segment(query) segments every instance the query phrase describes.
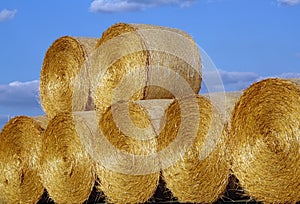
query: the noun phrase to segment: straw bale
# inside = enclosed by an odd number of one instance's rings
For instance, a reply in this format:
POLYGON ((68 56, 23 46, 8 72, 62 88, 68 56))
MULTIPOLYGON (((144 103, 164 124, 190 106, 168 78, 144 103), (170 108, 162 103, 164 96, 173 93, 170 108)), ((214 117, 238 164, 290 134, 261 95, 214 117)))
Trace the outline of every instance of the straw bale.
POLYGON ((192 38, 186 33, 181 30, 150 25, 117 23, 106 30, 98 42, 96 51, 92 63, 92 95, 98 111, 103 114, 111 104, 123 100, 118 98, 113 100, 116 87, 121 86, 121 93, 122 92, 132 94, 128 97, 133 100, 148 99, 173 98, 173 94, 165 87, 176 86, 179 90, 183 85, 178 83, 177 77, 183 77, 194 93, 198 93, 201 83, 201 61, 198 49, 192 38), (127 86, 119 85, 125 80, 132 82, 127 86), (161 75, 153 74, 156 69, 160 70, 161 75))
POLYGON ((26 116, 17 116, 12 119, 5 125, 0 134, 0 199, 1 203, 37 203, 44 191, 38 172, 42 141, 42 135, 43 129, 36 120, 38 119, 45 120, 44 118, 37 118, 33 119, 26 116))
POLYGON ((299 129, 300 125, 300 86, 289 80, 275 78, 271 78, 255 83, 245 90, 239 101, 235 106, 231 122, 231 134, 230 138, 232 157, 232 168, 233 172, 238 179, 241 185, 249 195, 259 201, 279 203, 295 202, 300 200, 300 133, 299 129))
MULTIPOLYGON (((175 139, 184 135, 179 143, 178 149, 185 148, 185 151, 181 154, 180 158, 171 165, 163 170, 163 177, 168 187, 176 198, 181 202, 204 203, 211 203, 217 200, 224 191, 228 182, 229 170, 230 166, 226 149, 227 137, 228 132, 226 127, 222 122, 221 118, 218 113, 209 100, 201 96, 197 96, 195 102, 190 98, 174 101, 166 112, 167 122, 158 139, 158 143, 159 149, 165 149, 170 143, 175 141, 175 139), (199 114, 199 120, 192 121, 186 116, 182 117, 183 110, 190 110, 193 104, 191 103, 197 103, 199 114), (195 128, 194 137, 190 146, 184 146, 183 143, 187 139, 186 135, 193 131, 195 128), (183 125, 183 120, 188 120, 186 124, 190 126, 183 125), (184 130, 180 132, 180 127, 184 130), (195 122, 195 126, 191 125, 195 122)), ((195 111, 188 112, 192 115, 195 111)))
POLYGON ((53 118, 58 112, 66 112, 79 111, 94 108, 89 96, 90 90, 89 71, 88 73, 89 59, 91 56, 97 41, 97 38, 88 38, 64 36, 56 40, 47 51, 45 55, 40 78, 40 89, 41 103, 48 117, 53 118), (77 84, 76 91, 73 90, 77 84))
POLYGON ((82 119, 77 115, 73 115, 70 113, 59 113, 52 119, 50 121, 44 134, 42 151, 40 172, 42 183, 47 190, 51 199, 52 199, 57 203, 82 203, 88 199, 94 185, 95 179, 95 166, 93 161, 81 141, 82 137, 89 137, 89 131, 84 131, 85 136, 80 136, 78 132, 80 129, 85 130, 88 129, 82 119))
POLYGON ((132 158, 134 159, 139 156, 144 156, 156 153, 156 136, 155 132, 152 128, 148 113, 140 104, 132 102, 127 103, 129 104, 123 103, 114 104, 108 108, 99 121, 99 126, 106 140, 108 140, 115 149, 120 151, 124 154, 128 154, 128 156, 120 159, 116 154, 107 156, 110 164, 116 163, 120 166, 128 167, 128 172, 122 172, 121 169, 113 168, 108 168, 100 162, 97 165, 97 174, 100 180, 100 184, 96 187, 105 194, 108 202, 117 203, 142 203, 147 201, 154 193, 158 184, 160 172, 159 171, 147 173, 148 169, 147 165, 143 166, 138 166, 138 161, 127 159, 132 158), (132 137, 136 130, 129 128, 133 126, 142 129, 147 138, 139 138, 138 136, 132 137), (116 117, 121 117, 124 126, 119 126, 116 122, 116 117), (123 120, 122 116, 126 114, 126 112, 129 112, 130 120, 123 120), (134 168, 140 168, 141 172, 139 174, 135 172, 134 168), (124 104, 128 105, 128 109, 124 109, 124 104), (146 173, 142 173, 144 169, 146 173))

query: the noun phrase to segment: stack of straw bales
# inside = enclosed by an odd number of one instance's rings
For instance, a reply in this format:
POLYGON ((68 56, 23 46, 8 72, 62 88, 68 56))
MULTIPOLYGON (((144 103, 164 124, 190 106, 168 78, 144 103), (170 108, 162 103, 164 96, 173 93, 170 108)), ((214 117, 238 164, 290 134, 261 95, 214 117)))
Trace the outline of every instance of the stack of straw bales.
MULTIPOLYGON (((122 103, 118 104, 118 100, 122 101, 148 99, 166 99, 175 97, 172 93, 161 87, 176 86, 180 89, 180 85, 177 84, 176 78, 168 73, 172 71, 185 79, 189 84, 194 94, 199 92, 201 81, 201 62, 198 49, 195 43, 189 35, 184 32, 179 30, 149 25, 119 23, 112 26, 104 32, 97 44, 92 63, 91 71, 93 77, 91 80, 92 94, 96 107, 97 115, 99 119, 99 127, 107 140, 117 149, 126 154, 141 156, 147 156, 154 154, 158 151, 157 140, 158 122, 150 119, 153 114, 149 113, 149 109, 140 106, 136 104, 129 103, 129 110, 122 108, 122 103), (116 123, 113 112, 117 112, 119 117, 127 114, 123 111, 129 112, 130 118, 121 121, 124 126, 130 127, 132 122, 135 127, 146 130, 142 133, 148 135, 151 139, 142 139, 132 137, 136 132, 136 128, 123 132, 116 123), (161 73, 165 72, 167 78, 156 79, 154 73, 154 68, 160 68, 161 73), (127 94, 125 98, 115 99, 114 91, 120 87, 119 92, 127 94), (131 82, 125 86, 120 85, 124 81, 131 82)), ((97 164, 97 174, 100 180, 98 188, 108 196, 108 201, 112 202, 121 203, 126 202, 130 203, 145 202, 153 195, 158 184, 160 172, 158 168, 156 171, 147 173, 126 173, 116 169, 108 169, 100 163, 97 164)), ((137 164, 132 164, 125 159, 119 162, 116 156, 110 158, 112 163, 116 162, 123 166, 133 165, 135 169, 137 164)), ((163 107, 164 101, 157 105, 163 107)))
MULTIPOLYGON (((149 126, 147 134, 153 138, 145 141, 130 138, 133 130, 120 131, 114 122, 112 110, 122 98, 115 100, 113 93, 117 87, 127 76, 136 71, 133 76, 135 81, 129 89, 121 91, 126 93, 130 90, 136 91, 128 96, 129 100, 171 98, 175 96, 167 90, 159 87, 154 75, 153 66, 163 71, 166 67, 171 70, 165 72, 166 78, 162 79, 171 86, 177 86, 180 90, 180 85, 176 84, 175 76, 171 81, 167 75, 171 71, 184 78, 190 85, 193 93, 198 93, 201 82, 201 62, 197 46, 191 37, 184 32, 176 29, 147 25, 117 23, 104 32, 100 39, 80 38, 67 36, 60 38, 53 43, 46 53, 41 73, 41 99, 42 105, 50 121, 44 135, 40 172, 42 181, 50 196, 56 202, 69 202, 67 197, 73 197, 72 202, 83 202, 91 190, 91 185, 94 180, 94 164, 97 168, 97 174, 100 179, 99 189, 105 193, 109 201, 116 202, 145 202, 153 195, 159 180, 159 170, 145 175, 134 175, 121 173, 115 170, 107 169, 99 160, 95 158, 100 146, 91 144, 91 138, 97 140, 95 136, 101 134, 117 149, 132 155, 144 155, 157 153, 157 146, 155 138, 158 124, 149 119, 151 115, 147 111, 137 104, 129 106, 130 118, 136 126, 142 129, 149 126), (97 120, 92 112, 81 117, 79 112, 74 115, 74 111, 85 111, 94 109, 96 104, 97 120), (92 135, 89 135, 89 130, 93 128, 92 135), (141 186, 148 189, 142 191, 141 186), (78 185, 82 183, 87 185, 78 185)), ((118 161, 121 166, 125 161, 118 161)))
POLYGON ((222 197, 227 185, 230 174, 234 174, 247 194, 260 201, 271 202, 295 202, 300 200, 300 89, 299 80, 267 79, 252 85, 243 92, 229 93, 218 93, 202 96, 198 95, 202 78, 200 56, 196 44, 188 34, 180 30, 150 25, 118 23, 107 29, 100 39, 71 37, 67 36, 57 39, 47 51, 42 68, 40 89, 41 101, 47 117, 15 117, 7 123, 0 134, 0 201, 6 203, 36 203, 41 197, 45 188, 53 201, 57 203, 82 203, 87 201, 96 182, 96 188, 106 196, 106 201, 116 203, 140 203, 148 201, 155 193, 160 180, 164 181, 175 198, 182 202, 213 202, 222 197), (184 79, 185 83, 179 83, 179 78, 184 79))
POLYGON ((41 79, 40 87, 41 103, 47 116, 50 120, 46 130, 43 135, 43 144, 40 165, 40 174, 41 180, 51 199, 59 203, 81 203, 88 199, 93 187, 95 180, 95 173, 94 164, 84 147, 75 125, 81 127, 83 122, 79 119, 81 116, 73 116, 71 112, 78 111, 92 110, 94 107, 90 94, 89 72, 85 72, 89 66, 89 62, 98 39, 96 38, 89 38, 64 36, 56 40, 47 51, 44 60, 41 72, 41 79), (83 83, 77 83, 81 80, 85 82, 83 83))

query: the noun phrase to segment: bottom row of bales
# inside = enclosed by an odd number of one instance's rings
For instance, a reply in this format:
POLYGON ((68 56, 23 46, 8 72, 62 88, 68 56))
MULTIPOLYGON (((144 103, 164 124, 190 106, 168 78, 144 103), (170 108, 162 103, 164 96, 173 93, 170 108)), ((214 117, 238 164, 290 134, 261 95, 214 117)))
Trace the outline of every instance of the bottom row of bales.
MULTIPOLYGON (((93 138, 92 132, 96 128, 91 125, 96 120, 94 112, 72 113, 59 114, 49 121, 45 131, 36 120, 40 118, 18 117, 11 120, 3 129, 1 133, 1 140, 10 140, 9 144, 2 142, 1 151, 11 150, 10 154, 15 156, 10 160, 16 162, 18 171, 12 174, 1 174, 1 181, 6 180, 6 182, 1 182, 0 191, 1 199, 8 203, 36 203, 42 195, 45 188, 53 201, 57 203, 82 203, 87 200, 92 190, 97 176, 101 182, 95 187, 106 195, 108 202, 117 203, 129 203, 146 202, 155 193, 160 177, 160 168, 153 172, 134 174, 129 174, 106 168, 99 162, 95 161, 81 140, 85 138, 93 138), (22 144, 21 151, 9 148, 18 144, 22 144), (27 127, 32 124, 36 125, 34 130, 27 127), (17 141, 22 138, 28 142, 17 141), (29 163, 35 161, 34 166, 29 163), (39 138, 39 143, 34 143, 39 138), (23 155, 27 159, 22 159, 23 155), (25 179, 28 183, 24 183, 25 179), (21 173, 28 172, 28 174, 21 173)), ((229 173, 229 164, 226 159, 223 142, 225 138, 221 137, 222 142, 218 142, 218 147, 205 159, 199 161, 201 146, 206 142, 212 119, 217 120, 214 124, 219 125, 214 130, 216 134, 222 134, 223 125, 216 111, 212 109, 210 102, 203 97, 197 96, 194 101, 189 98, 179 101, 173 101, 165 111, 166 118, 165 125, 161 128, 159 136, 153 128, 148 129, 149 140, 139 140, 124 134, 113 121, 113 108, 120 112, 121 108, 117 105, 108 109, 100 120, 99 125, 106 139, 116 148, 127 153, 137 155, 148 155, 164 149, 172 142, 180 131, 186 134, 193 131, 186 127, 180 130, 181 116, 181 109, 189 110, 196 100, 199 105, 200 118, 201 122, 197 124, 199 128, 194 138, 190 138, 190 144, 185 147, 175 143, 176 147, 172 149, 165 155, 172 155, 174 150, 186 152, 185 156, 175 161, 171 161, 176 165, 171 165, 163 171, 163 177, 169 188, 180 201, 205 202, 211 202, 217 199, 225 189, 229 173)), ((129 106, 130 117, 135 125, 140 128, 146 128, 151 125, 151 116, 146 109, 137 103, 131 102, 129 106)), ((127 161, 118 161, 118 156, 110 155, 110 163, 119 162, 124 166, 127 161)), ((1 156, 1 171, 10 168, 5 160, 1 156)), ((101 148, 101 143, 92 149, 101 148)), ((156 99, 155 106, 160 102, 156 99)))
MULTIPOLYGON (((107 202, 118 203, 138 203, 145 202, 155 193, 160 177, 166 182, 167 187, 180 202, 214 202, 223 194, 227 185, 229 176, 232 172, 237 177, 246 194, 259 201, 272 202, 296 202, 300 200, 300 88, 295 82, 279 79, 267 79, 252 85, 237 99, 228 98, 228 103, 237 100, 236 104, 225 104, 225 115, 233 110, 230 122, 218 111, 206 97, 199 96, 171 101, 165 110, 164 117, 158 122, 161 126, 157 128, 156 118, 149 109, 137 102, 129 102, 129 114, 131 121, 123 121, 128 128, 122 131, 114 120, 114 112, 122 114, 122 103, 113 105, 103 114, 98 123, 94 112, 68 113, 59 114, 49 121, 44 117, 33 118, 22 116, 11 119, 0 132, 0 200, 6 203, 37 203, 46 189, 51 199, 57 203, 82 203, 87 200, 97 179, 97 190, 104 193, 107 202), (105 139, 118 150, 129 155, 146 156, 159 152, 158 161, 153 161, 153 171, 131 174, 107 166, 108 163, 124 166, 137 166, 130 161, 113 154, 106 155, 105 139), (138 139, 129 124, 145 130, 148 138, 138 139), (94 136, 98 128, 102 130, 103 138, 94 136)), ((156 99, 155 106, 161 102, 156 99)))

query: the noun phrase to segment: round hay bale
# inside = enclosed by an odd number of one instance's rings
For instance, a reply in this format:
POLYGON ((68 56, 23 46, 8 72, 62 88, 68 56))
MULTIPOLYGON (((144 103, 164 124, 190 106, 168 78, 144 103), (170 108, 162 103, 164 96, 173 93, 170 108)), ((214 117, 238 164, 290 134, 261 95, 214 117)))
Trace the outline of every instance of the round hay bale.
MULTIPOLYGON (((116 117, 126 114, 125 111, 129 111, 131 121, 122 121, 126 124, 132 123, 139 128, 144 128, 149 127, 150 123, 147 112, 141 106, 136 103, 130 102, 129 105, 129 109, 124 109, 122 104, 115 104, 109 107, 105 113, 104 113, 99 122, 99 126, 105 139, 109 141, 112 146, 117 150, 129 155, 127 157, 119 158, 117 154, 111 155, 107 155, 110 164, 117 163, 121 166, 129 166, 128 172, 122 172, 118 169, 108 168, 100 162, 97 163, 97 174, 100 182, 97 188, 105 194, 108 202, 117 203, 142 203, 147 201, 154 193, 158 184, 160 172, 159 171, 151 173, 140 174, 136 174, 134 170, 131 173, 130 166, 133 170, 137 166, 128 159, 137 156, 141 156, 156 153, 156 146, 155 131, 151 128, 144 134, 149 134, 149 136, 153 136, 153 138, 147 139, 140 139, 132 137, 134 133, 134 130, 126 130, 126 134, 122 132, 115 122, 114 113, 120 114, 116 117)), ((147 166, 142 166, 140 171, 146 170, 147 166)))
POLYGON ((274 203, 296 202, 300 200, 300 127, 300 86, 295 83, 288 80, 271 78, 255 83, 245 90, 239 101, 235 106, 231 122, 231 136, 232 168, 233 172, 238 179, 241 185, 249 195, 259 201, 274 203))
POLYGON ((47 51, 44 60, 42 67, 40 79, 40 95, 43 108, 49 118, 53 118, 58 112, 66 112, 79 111, 93 108, 92 102, 89 98, 90 85, 88 72, 87 72, 89 65, 88 61, 91 56, 97 41, 97 38, 86 38, 65 36, 56 40, 47 51), (74 94, 74 88, 75 84, 80 85, 74 94), (77 78, 78 74, 81 76, 77 78))
MULTIPOLYGON (((43 145, 42 149, 40 175, 42 183, 47 190, 51 199, 52 199, 57 203, 82 203, 88 199, 94 185, 95 179, 95 172, 94 163, 82 144, 77 129, 86 129, 86 126, 78 116, 74 116, 70 113, 59 113, 52 119, 50 121, 44 134, 43 145)), ((89 134, 89 132, 85 132, 85 134, 89 134)))
POLYGON ((130 93, 134 89, 133 100, 148 99, 160 99, 173 98, 173 95, 163 86, 152 85, 158 80, 169 86, 175 86, 179 89, 183 87, 178 82, 177 77, 183 77, 194 92, 198 93, 201 83, 201 61, 198 49, 192 38, 186 33, 181 30, 150 25, 136 24, 117 23, 106 30, 98 42, 96 51, 92 63, 92 94, 97 109, 100 113, 104 113, 109 106, 115 102, 122 101, 122 99, 116 99, 112 102, 114 95, 114 90, 121 84, 122 80, 128 80, 133 82, 127 87, 122 87, 122 91, 130 93), (161 74, 157 77, 152 74, 154 69, 159 69, 161 74))
MULTIPOLYGON (((226 188, 229 174, 229 166, 228 155, 226 151, 227 130, 223 123, 217 111, 212 105, 210 101, 203 97, 197 95, 197 100, 196 102, 199 108, 200 117, 199 121, 190 121, 189 124, 193 123, 197 123, 197 131, 194 139, 189 147, 178 147, 181 148, 185 148, 185 153, 181 155, 180 159, 176 161, 170 166, 162 171, 163 178, 167 185, 167 187, 180 202, 205 203, 211 203, 217 200, 226 188)), ((177 100, 173 102, 166 112, 167 118, 167 122, 165 127, 159 135, 158 142, 159 150, 167 147, 175 138, 180 136, 179 127, 184 129, 181 134, 186 134, 190 131, 190 127, 180 127, 187 118, 181 116, 183 109, 189 110, 193 102, 189 97, 181 100, 177 100)))
POLYGON ((12 119, 5 125, 0 134, 0 199, 1 203, 37 203, 44 192, 44 188, 40 180, 38 172, 42 141, 42 136, 43 128, 32 118, 24 116, 19 116, 12 119))

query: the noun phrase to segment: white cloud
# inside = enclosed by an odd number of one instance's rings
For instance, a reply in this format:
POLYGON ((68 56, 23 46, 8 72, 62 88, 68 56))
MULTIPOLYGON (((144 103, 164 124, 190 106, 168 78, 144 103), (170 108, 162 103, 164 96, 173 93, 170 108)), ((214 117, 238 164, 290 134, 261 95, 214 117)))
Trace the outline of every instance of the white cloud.
POLYGON ((91 3, 90 8, 90 10, 93 12, 115 12, 126 11, 141 10, 145 8, 147 6, 142 3, 138 3, 123 1, 113 1, 99 0, 95 0, 91 3))
POLYGON ((252 84, 261 80, 268 78, 275 78, 273 77, 280 78, 300 78, 300 73, 291 73, 289 72, 271 76, 260 76, 257 74, 253 72, 230 72, 222 70, 218 70, 210 73, 204 73, 203 71, 203 77, 201 89, 201 93, 207 93, 208 91, 207 86, 209 86, 210 93, 211 92, 220 92, 225 90, 226 91, 239 91, 243 90, 247 88, 252 84), (220 77, 216 77, 216 75, 219 75, 220 77), (221 82, 219 79, 217 78, 221 78, 221 82))
POLYGON ((110 13, 115 12, 134 11, 143 10, 149 8, 161 6, 166 5, 177 5, 181 7, 188 7, 192 5, 193 3, 197 1, 198 0, 146 0, 142 1, 138 0, 95 0, 91 3, 90 7, 90 11, 95 12, 106 12, 110 13))
POLYGON ((277 0, 279 4, 290 6, 294 6, 300 3, 300 0, 277 0))
POLYGON ((7 123, 8 119, 18 115, 26 115, 30 116, 39 115, 43 115, 44 113, 40 105, 39 100, 39 83, 38 79, 33 81, 24 82, 16 81, 4 85, 0 85, 0 130, 7 123))
POLYGON ((15 10, 11 10, 3 9, 4 10, 0 11, 0 22, 1 22, 14 18, 14 17, 17 12, 16 8, 15 10))
POLYGON ((0 85, 0 106, 2 110, 4 108, 9 109, 19 109, 19 110, 31 108, 35 108, 40 106, 39 103, 38 99, 39 89, 39 83, 38 79, 33 81, 23 82, 16 81, 10 83, 6 85, 0 85))
POLYGON ((215 92, 215 91, 219 92, 224 90, 227 91, 237 91, 245 89, 253 83, 258 81, 262 78, 257 74, 252 72, 230 72, 222 70, 218 70, 216 73, 216 71, 209 73, 203 73, 203 76, 205 76, 205 80, 203 80, 201 91, 203 93, 204 93, 208 92, 207 87, 208 86, 209 86, 209 90, 215 92), (216 74, 220 76, 221 77, 215 77, 216 74), (218 80, 218 78, 221 78, 221 81, 218 80))
POLYGON ((283 78, 300 78, 300 73, 283 73, 277 76, 274 77, 283 78))
POLYGON ((221 78, 222 76, 223 83, 228 85, 231 84, 240 84, 246 82, 244 83, 252 82, 259 79, 260 77, 256 73, 252 72, 230 72, 222 70, 220 70, 221 78))

